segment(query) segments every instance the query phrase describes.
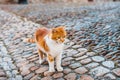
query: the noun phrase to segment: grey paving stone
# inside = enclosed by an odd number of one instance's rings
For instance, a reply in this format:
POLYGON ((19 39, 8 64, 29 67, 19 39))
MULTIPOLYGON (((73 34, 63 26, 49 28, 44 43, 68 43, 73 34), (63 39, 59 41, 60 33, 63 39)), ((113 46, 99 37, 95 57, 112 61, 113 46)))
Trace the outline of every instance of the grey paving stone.
POLYGON ((53 78, 56 78, 54 79, 58 78, 62 78, 63 77, 63 73, 55 73, 53 76, 53 78))
POLYGON ((23 80, 22 76, 20 75, 16 75, 15 79, 18 80, 23 80))
POLYGON ((91 62, 92 61, 91 58, 87 58, 82 60, 79 62, 82 64, 87 64, 91 62))
POLYGON ((8 63, 6 62, 2 62, 1 65, 4 66, 8 66, 8 63))
POLYGON ((18 75, 16 74, 20 73, 16 70, 12 70, 12 74, 14 75, 18 75))
POLYGON ((15 80, 15 78, 10 78, 7 80, 15 80))
POLYGON ((9 57, 5 57, 4 56, 3 61, 11 61, 11 58, 9 57))
POLYGON ((68 66, 73 69, 74 69, 80 66, 83 66, 79 63, 74 63, 68 66))
POLYGON ((86 53, 88 50, 85 48, 80 48, 77 50, 83 53, 86 53))
POLYGON ((98 66, 99 64, 100 63, 98 63, 94 62, 90 63, 84 66, 90 69, 92 69, 98 66))
POLYGON ((88 57, 89 56, 85 55, 80 57, 79 57, 74 60, 78 61, 84 59, 88 57))
POLYGON ((120 77, 120 68, 116 68, 115 70, 114 68, 112 72, 116 75, 120 77))
POLYGON ((87 52, 86 55, 91 56, 93 56, 97 53, 93 52, 87 52))
POLYGON ((72 70, 68 68, 67 68, 63 70, 64 74, 67 74, 71 72, 72 70))
POLYGON ((92 60, 96 62, 100 62, 106 60, 102 57, 100 56, 95 56, 91 58, 93 59, 92 60))
POLYGON ((105 75, 105 77, 109 77, 110 79, 115 80, 116 78, 113 74, 109 73, 105 75))
POLYGON ((2 45, 1 50, 2 55, 6 55, 8 53, 6 48, 3 46, 2 45))
POLYGON ((76 78, 76 74, 74 73, 71 73, 67 74, 64 78, 67 80, 75 80, 76 78))
POLYGON ((6 77, 6 75, 4 71, 0 70, 0 77, 6 77))
POLYGON ((6 71, 6 72, 8 78, 12 78, 13 75, 12 74, 10 71, 6 71))
POLYGON ((7 66, 3 66, 4 70, 5 70, 8 71, 6 70, 10 71, 11 69, 8 65, 7 66))
POLYGON ((111 71, 110 70, 101 66, 99 66, 95 68, 90 70, 90 74, 97 76, 102 76, 107 73, 111 71))
POLYGON ((82 47, 81 45, 75 45, 71 47, 74 48, 76 49, 82 47))
POLYGON ((94 80, 94 78, 90 77, 92 76, 86 75, 82 75, 80 78, 80 80, 94 80))
POLYGON ((27 75, 23 78, 26 80, 28 80, 32 78, 35 74, 33 73, 31 73, 27 75))
POLYGON ((114 64, 114 62, 112 61, 105 61, 101 63, 106 67, 110 68, 111 69, 115 67, 114 64))
POLYGON ((41 80, 52 80, 52 77, 50 76, 45 77, 41 78, 41 80))
POLYGON ((84 74, 89 71, 84 67, 80 67, 76 69, 75 68, 75 72, 79 74, 84 74))
POLYGON ((0 77, 0 80, 7 80, 7 78, 5 77, 0 77))

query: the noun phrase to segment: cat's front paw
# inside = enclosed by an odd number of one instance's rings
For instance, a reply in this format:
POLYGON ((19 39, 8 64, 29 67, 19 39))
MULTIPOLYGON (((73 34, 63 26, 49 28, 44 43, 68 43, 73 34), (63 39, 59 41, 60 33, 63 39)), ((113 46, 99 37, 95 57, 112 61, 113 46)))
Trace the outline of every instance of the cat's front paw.
POLYGON ((59 67, 58 66, 57 71, 63 71, 63 67, 59 67))
POLYGON ((39 59, 39 63, 42 64, 45 62, 45 59, 39 59))
POLYGON ((49 69, 48 73, 49 72, 55 72, 55 69, 49 69))
POLYGON ((39 60, 39 63, 42 64, 43 62, 43 60, 39 60))

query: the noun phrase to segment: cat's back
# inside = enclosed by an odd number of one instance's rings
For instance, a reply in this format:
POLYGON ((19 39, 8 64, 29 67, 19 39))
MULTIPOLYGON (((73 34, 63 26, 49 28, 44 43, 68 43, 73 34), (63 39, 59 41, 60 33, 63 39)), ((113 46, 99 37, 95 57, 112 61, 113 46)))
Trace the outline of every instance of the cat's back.
POLYGON ((44 27, 42 28, 40 28, 36 30, 35 34, 36 40, 41 39, 42 39, 49 33, 49 29, 48 29, 44 27))

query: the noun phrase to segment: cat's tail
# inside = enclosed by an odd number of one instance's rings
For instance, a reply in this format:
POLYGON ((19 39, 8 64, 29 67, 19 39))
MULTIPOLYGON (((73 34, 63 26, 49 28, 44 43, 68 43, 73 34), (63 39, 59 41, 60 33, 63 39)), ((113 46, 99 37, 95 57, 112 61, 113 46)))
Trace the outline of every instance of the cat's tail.
POLYGON ((25 38, 27 39, 23 39, 23 42, 35 43, 35 39, 33 38, 25 38))

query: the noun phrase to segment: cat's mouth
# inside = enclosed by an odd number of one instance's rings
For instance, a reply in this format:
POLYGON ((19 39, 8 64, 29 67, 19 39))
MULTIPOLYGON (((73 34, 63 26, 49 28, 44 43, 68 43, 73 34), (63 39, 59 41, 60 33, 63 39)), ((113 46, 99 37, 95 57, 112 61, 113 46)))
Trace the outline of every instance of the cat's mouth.
POLYGON ((65 42, 63 41, 56 41, 57 44, 61 44, 65 42))

